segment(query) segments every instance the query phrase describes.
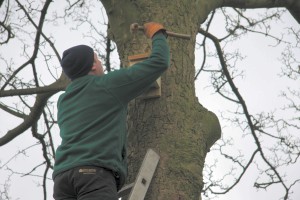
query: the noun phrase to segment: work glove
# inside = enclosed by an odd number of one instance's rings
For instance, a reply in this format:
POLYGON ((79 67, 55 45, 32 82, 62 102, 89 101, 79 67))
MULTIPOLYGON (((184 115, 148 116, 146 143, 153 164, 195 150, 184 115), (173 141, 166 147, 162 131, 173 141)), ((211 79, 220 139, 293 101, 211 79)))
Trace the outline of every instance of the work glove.
POLYGON ((144 26, 144 32, 146 36, 147 37, 151 39, 152 39, 152 38, 155 34, 156 33, 160 31, 163 31, 164 34, 166 31, 166 30, 163 26, 162 24, 154 22, 147 22, 149 23, 145 23, 144 26))

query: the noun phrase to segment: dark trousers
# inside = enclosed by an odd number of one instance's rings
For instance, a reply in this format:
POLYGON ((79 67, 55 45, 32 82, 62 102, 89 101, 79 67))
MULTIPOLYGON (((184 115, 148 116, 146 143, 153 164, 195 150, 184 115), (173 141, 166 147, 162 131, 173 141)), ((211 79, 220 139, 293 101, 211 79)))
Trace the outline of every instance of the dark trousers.
POLYGON ((87 166, 77 167, 61 173, 56 176, 54 180, 54 191, 53 196, 55 200, 118 200, 117 193, 116 181, 114 176, 112 172, 103 168, 99 167, 87 166))

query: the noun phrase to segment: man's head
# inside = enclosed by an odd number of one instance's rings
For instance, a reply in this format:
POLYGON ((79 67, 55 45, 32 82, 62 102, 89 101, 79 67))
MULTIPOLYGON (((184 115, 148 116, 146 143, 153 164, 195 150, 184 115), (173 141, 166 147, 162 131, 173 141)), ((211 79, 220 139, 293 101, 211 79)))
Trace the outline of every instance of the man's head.
POLYGON ((84 45, 79 45, 70 48, 64 51, 61 63, 63 70, 68 77, 72 80, 83 76, 88 74, 101 75, 103 74, 103 69, 100 61, 99 60, 91 47, 84 45), (98 73, 93 73, 95 71, 98 73))

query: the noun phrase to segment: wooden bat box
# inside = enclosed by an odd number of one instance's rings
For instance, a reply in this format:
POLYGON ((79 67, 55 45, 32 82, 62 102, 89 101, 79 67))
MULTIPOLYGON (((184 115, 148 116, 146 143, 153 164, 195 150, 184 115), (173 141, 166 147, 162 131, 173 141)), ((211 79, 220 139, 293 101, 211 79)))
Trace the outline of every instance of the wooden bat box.
MULTIPOLYGON (((157 98, 161 96, 161 78, 159 77, 151 86, 150 88, 138 97, 138 99, 144 99, 157 98)), ((142 54, 138 54, 130 56, 128 56, 129 66, 129 67, 135 64, 136 63, 143 61, 149 57, 150 55, 150 53, 146 53, 142 54)))

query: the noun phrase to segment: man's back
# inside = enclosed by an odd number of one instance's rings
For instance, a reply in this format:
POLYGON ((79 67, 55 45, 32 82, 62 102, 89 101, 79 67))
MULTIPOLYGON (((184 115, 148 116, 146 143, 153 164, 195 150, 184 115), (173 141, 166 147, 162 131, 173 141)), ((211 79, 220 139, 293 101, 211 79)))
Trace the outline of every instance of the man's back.
POLYGON ((154 36, 152 53, 149 59, 141 63, 135 65, 128 69, 121 69, 99 77, 91 75, 84 76, 76 79, 68 86, 65 93, 60 96, 58 103, 58 121, 62 143, 57 150, 56 156, 56 160, 53 177, 62 172, 75 167, 85 165, 90 165, 103 167, 113 171, 120 177, 120 187, 124 184, 127 173, 126 148, 127 143, 126 130, 126 124, 127 106, 128 102, 136 97, 151 85, 169 66, 169 51, 165 36, 161 33, 154 36))

